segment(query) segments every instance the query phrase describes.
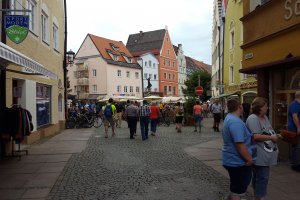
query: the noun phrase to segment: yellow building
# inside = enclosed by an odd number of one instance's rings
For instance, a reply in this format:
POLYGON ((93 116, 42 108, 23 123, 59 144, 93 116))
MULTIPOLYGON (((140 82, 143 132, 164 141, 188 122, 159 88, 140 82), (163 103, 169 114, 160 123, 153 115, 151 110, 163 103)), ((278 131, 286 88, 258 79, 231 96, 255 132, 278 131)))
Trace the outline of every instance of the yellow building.
POLYGON ((239 72, 242 67, 242 59, 243 53, 240 47, 243 43, 243 28, 242 23, 240 19, 243 15, 243 1, 239 0, 229 0, 227 6, 225 18, 224 44, 224 73, 223 71, 224 79, 224 92, 223 96, 237 95, 241 102, 245 102, 250 103, 257 94, 256 90, 257 82, 254 76, 248 76, 239 72))
POLYGON ((5 14, 16 15, 29 15, 29 31, 25 40, 18 44, 12 41, 2 31, 2 41, 0 45, 1 80, 5 74, 5 84, 1 84, 1 88, 5 85, 5 90, 1 89, 1 97, 5 97, 1 104, 9 108, 16 104, 30 111, 34 128, 30 136, 25 137, 25 143, 31 143, 44 137, 58 132, 62 127, 64 119, 64 90, 63 85, 64 79, 63 66, 65 51, 64 45, 65 35, 65 23, 64 0, 56 0, 58 1, 48 0, 39 1, 33 0, 25 1, 10 1, 9 7, 3 8, 13 10, 5 14), (18 11, 24 9, 31 10, 29 12, 18 11))

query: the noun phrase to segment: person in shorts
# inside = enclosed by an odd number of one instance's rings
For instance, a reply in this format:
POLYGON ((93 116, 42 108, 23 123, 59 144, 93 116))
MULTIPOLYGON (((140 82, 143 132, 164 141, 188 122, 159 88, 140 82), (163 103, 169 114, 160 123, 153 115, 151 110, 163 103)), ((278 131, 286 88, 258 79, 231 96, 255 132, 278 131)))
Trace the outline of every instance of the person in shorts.
POLYGON ((221 118, 221 109, 222 111, 221 104, 219 102, 218 98, 217 101, 216 99, 213 105, 212 104, 211 110, 213 114, 214 119, 214 123, 213 125, 214 131, 219 132, 219 125, 221 118))
POLYGON ((111 97, 108 102, 103 108, 104 121, 105 131, 105 138, 108 138, 108 130, 109 124, 111 128, 112 126, 112 136, 116 135, 115 134, 114 120, 114 116, 116 113, 116 108, 113 104, 113 100, 111 97))
POLYGON ((243 108, 241 104, 236 100, 232 100, 227 101, 228 112, 229 112, 224 121, 224 124, 222 132, 223 139, 222 158, 223 166, 228 172, 230 179, 230 194, 228 197, 229 200, 240 200, 242 196, 244 196, 251 181, 252 175, 253 152, 252 137, 252 133, 248 129, 245 124, 240 118, 243 113, 243 108))

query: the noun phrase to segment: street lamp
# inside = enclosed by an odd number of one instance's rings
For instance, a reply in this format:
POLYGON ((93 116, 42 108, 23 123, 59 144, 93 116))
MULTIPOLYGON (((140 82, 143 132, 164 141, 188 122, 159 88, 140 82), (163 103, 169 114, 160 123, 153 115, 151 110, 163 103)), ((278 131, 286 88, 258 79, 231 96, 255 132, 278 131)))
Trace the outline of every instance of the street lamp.
POLYGON ((75 52, 74 52, 70 49, 67 53, 66 51, 67 63, 68 64, 73 64, 74 62, 75 52))

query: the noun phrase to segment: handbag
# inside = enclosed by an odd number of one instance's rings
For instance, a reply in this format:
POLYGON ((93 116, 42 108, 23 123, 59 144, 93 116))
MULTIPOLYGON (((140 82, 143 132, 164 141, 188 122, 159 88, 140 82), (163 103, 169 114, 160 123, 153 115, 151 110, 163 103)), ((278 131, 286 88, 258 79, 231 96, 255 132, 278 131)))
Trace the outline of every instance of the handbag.
POLYGON ((286 142, 294 145, 298 143, 298 139, 297 134, 298 133, 290 131, 283 129, 281 129, 280 135, 282 136, 282 140, 286 142))

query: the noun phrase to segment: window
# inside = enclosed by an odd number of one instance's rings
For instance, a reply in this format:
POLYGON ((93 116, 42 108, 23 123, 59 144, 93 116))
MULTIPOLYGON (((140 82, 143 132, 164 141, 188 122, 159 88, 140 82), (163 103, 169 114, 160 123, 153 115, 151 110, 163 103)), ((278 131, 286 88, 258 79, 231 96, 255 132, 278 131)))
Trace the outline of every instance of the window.
POLYGON ((230 36, 230 48, 234 48, 234 31, 231 31, 230 36))
POLYGON ((144 73, 144 79, 147 79, 147 73, 144 73))
POLYGON ((125 86, 124 87, 124 92, 127 92, 129 90, 127 88, 129 87, 125 86))
POLYGON ((164 93, 166 96, 167 92, 167 86, 164 86, 164 93))
POLYGON ((169 92, 172 92, 172 86, 169 86, 169 92))
POLYGON ((175 80, 175 74, 173 74, 173 80, 175 80))
POLYGON ((137 72, 135 72, 135 76, 138 80, 139 76, 139 73, 137 72))
POLYGON ((154 62, 153 64, 153 68, 157 67, 156 66, 154 62))
POLYGON ((26 13, 29 15, 29 30, 33 32, 37 31, 36 30, 36 3, 31 0, 27 0, 27 9, 31 11, 31 12, 26 13))
POLYGON ((130 86, 130 93, 134 92, 133 91, 133 86, 130 86))
POLYGON ((176 95, 176 87, 173 87, 173 95, 176 95))
POLYGON ((168 56, 170 54, 170 50, 168 48, 167 52, 168 56))
POLYGON ((153 66, 152 65, 151 61, 149 59, 148 63, 149 61, 149 67, 153 66))
POLYGON ((36 101, 37 123, 37 127, 42 127, 40 126, 46 125, 51 123, 51 86, 46 85, 37 83, 36 86, 36 101))
POLYGON ((170 66, 170 60, 168 60, 168 66, 170 66))
POLYGON ((121 90, 121 86, 119 84, 117 87, 117 92, 119 92, 120 94, 121 90))
POLYGON ((114 61, 118 61, 118 55, 114 55, 113 53, 113 59, 114 61))
POLYGON ((130 71, 127 71, 126 73, 126 77, 129 78, 130 78, 130 71))
POLYGON ((164 73, 164 78, 167 79, 167 75, 168 74, 164 73))
POLYGON ((96 69, 93 69, 92 72, 92 76, 95 77, 96 77, 97 74, 96 71, 97 73, 96 69))
POLYGON ((154 75, 154 80, 158 79, 157 78, 157 75, 155 73, 154 75))
POLYGON ((97 92, 97 85, 93 85, 93 92, 97 92))
POLYGON ((164 58, 164 67, 166 64, 166 60, 164 58))
POLYGON ((48 42, 48 17, 43 11, 41 16, 42 28, 42 41, 46 42, 47 44, 48 42))
POLYGON ((152 79, 152 74, 149 74, 149 78, 152 79))
POLYGON ((147 62, 146 60, 144 66, 147 67, 147 62))
POLYGON ((173 60, 172 65, 173 69, 175 66, 175 62, 173 60))
POLYGON ((229 79, 230 83, 234 83, 234 67, 232 66, 230 66, 229 71, 229 79))
POLYGON ((59 39, 58 28, 54 23, 53 25, 53 48, 56 50, 60 49, 59 48, 59 39))
POLYGON ((169 79, 171 79, 171 74, 168 74, 169 79))
POLYGON ((118 77, 121 77, 121 70, 118 70, 117 73, 118 77))
POLYGON ((136 93, 139 93, 140 92, 140 88, 138 87, 136 87, 136 93))

